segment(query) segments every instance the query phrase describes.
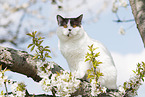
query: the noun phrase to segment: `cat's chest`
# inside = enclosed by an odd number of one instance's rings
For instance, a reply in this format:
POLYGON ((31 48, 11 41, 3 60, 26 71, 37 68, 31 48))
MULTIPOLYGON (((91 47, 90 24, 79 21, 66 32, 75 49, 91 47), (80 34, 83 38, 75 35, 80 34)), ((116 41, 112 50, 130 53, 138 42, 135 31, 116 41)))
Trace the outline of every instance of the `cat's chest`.
POLYGON ((77 43, 73 42, 75 43, 72 42, 71 43, 61 44, 60 47, 61 53, 62 53, 64 57, 68 59, 68 58, 71 59, 75 60, 76 59, 84 58, 87 46, 86 44, 81 44, 77 43))

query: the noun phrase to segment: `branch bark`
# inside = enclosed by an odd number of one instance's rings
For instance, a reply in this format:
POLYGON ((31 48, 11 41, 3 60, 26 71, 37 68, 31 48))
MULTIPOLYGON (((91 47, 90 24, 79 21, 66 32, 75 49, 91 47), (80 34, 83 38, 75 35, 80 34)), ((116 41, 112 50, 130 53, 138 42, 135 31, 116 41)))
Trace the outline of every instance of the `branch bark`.
MULTIPOLYGON (((34 81, 38 82, 42 79, 41 78, 37 73, 37 67, 36 65, 37 61, 41 61, 39 60, 34 59, 36 60, 34 60, 32 55, 28 54, 27 52, 23 51, 16 50, 11 48, 3 47, 0 46, 0 65, 2 65, 2 69, 6 68, 6 67, 12 71, 15 72, 26 75, 27 77, 31 77, 34 81)), ((55 71, 60 72, 60 70, 63 70, 60 66, 56 64, 54 67, 54 69, 52 69, 52 72, 54 73, 57 72, 55 71)))
POLYGON ((143 41, 144 45, 145 48, 145 0, 128 0, 130 1, 131 9, 132 7, 132 12, 134 16, 135 21, 138 29, 143 41))

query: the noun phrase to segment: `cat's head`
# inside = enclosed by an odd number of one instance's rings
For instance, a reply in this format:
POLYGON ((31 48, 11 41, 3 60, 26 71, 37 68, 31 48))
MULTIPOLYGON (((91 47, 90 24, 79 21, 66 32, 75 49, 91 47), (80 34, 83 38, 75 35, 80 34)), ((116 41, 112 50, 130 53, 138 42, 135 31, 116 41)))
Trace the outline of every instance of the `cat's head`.
POLYGON ((57 30, 57 33, 58 37, 65 40, 66 39, 78 38, 82 35, 82 31, 83 29, 81 25, 81 21, 82 21, 83 14, 81 14, 81 15, 75 18, 63 18, 62 16, 58 15, 57 14, 57 18, 58 26, 59 26, 57 30))

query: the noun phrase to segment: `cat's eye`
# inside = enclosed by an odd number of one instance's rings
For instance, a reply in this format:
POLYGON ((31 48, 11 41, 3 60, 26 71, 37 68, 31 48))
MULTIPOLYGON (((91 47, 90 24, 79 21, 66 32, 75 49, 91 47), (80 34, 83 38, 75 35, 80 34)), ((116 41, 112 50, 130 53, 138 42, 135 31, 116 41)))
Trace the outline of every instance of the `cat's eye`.
POLYGON ((73 28, 77 27, 75 26, 77 25, 73 25, 73 28))
POLYGON ((64 28, 67 28, 67 25, 63 25, 64 28))

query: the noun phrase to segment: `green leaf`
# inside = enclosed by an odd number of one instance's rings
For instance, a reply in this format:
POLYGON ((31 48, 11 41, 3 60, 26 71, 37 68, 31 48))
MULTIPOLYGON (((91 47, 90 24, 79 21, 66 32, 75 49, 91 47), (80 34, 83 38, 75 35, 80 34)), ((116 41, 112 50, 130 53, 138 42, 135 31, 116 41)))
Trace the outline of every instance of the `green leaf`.
POLYGON ((46 58, 48 55, 48 53, 45 53, 46 58))
POLYGON ((136 71, 132 70, 135 74, 136 74, 136 71))
POLYGON ((88 75, 87 79, 92 78, 94 78, 94 75, 88 75))
POLYGON ((144 82, 144 78, 142 78, 143 83, 144 82))
POLYGON ((32 37, 34 36, 30 33, 27 33, 29 34, 25 34, 31 37, 32 37))
POLYGON ((140 68, 138 68, 138 72, 140 75, 140 68))
POLYGON ((44 49, 44 51, 52 52, 49 50, 49 49, 44 49))
POLYGON ((51 56, 47 56, 49 58, 53 58, 51 56))
POLYGON ((93 48, 92 51, 94 51, 99 48, 93 48))
POLYGON ((34 57, 37 59, 38 59, 38 56, 34 57))
POLYGON ((92 79, 90 79, 90 84, 92 81, 92 79))
POLYGON ((36 33, 38 32, 36 31, 34 32, 32 32, 32 37, 34 38, 36 33))
POLYGON ((43 41, 42 39, 39 43, 40 46, 43 41))
POLYGON ((49 46, 44 47, 47 48, 49 48, 49 46))
POLYGON ((90 60, 88 57, 85 61, 86 62, 90 60))
POLYGON ((93 67, 96 68, 96 64, 93 64, 93 67))
POLYGON ((98 57, 100 53, 99 51, 98 53, 96 53, 94 57, 98 57))
POLYGON ((1 92, 1 95, 4 95, 3 89, 1 92))
POLYGON ((43 46, 38 46, 41 48, 43 48, 43 46))
POLYGON ((36 42, 36 39, 34 37, 33 39, 33 44, 37 43, 36 42))
POLYGON ((33 51, 35 47, 35 45, 33 45, 33 48, 32 46, 31 51, 33 51))
POLYGON ((38 37, 38 40, 44 39, 44 37, 38 37))
POLYGON ((39 46, 38 42, 36 42, 35 45, 38 46, 39 46))
POLYGON ((34 33, 34 36, 37 32, 36 30, 34 33))
POLYGON ((87 72, 88 73, 89 73, 93 70, 88 69, 87 72))
POLYGON ((92 48, 93 48, 93 44, 89 47, 92 48))
POLYGON ((97 61, 98 63, 96 64, 102 64, 102 62, 97 61))
POLYGON ((31 47, 33 44, 29 44, 27 48, 31 47))

